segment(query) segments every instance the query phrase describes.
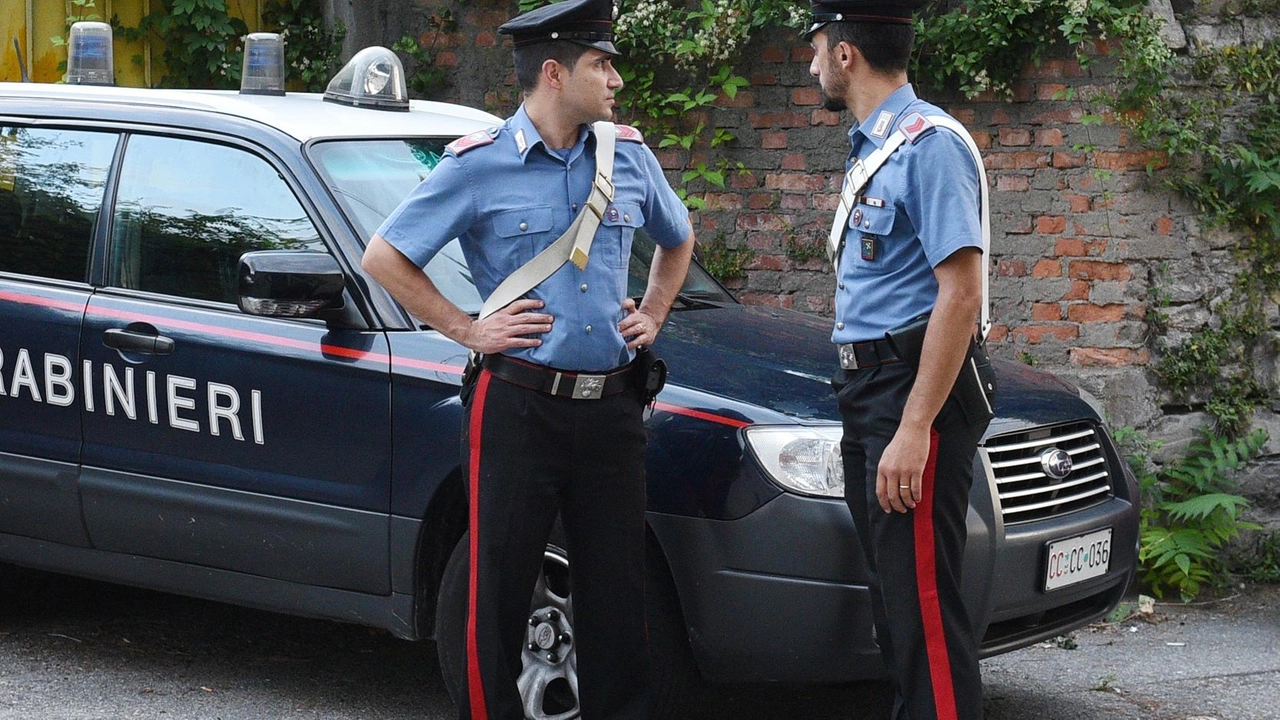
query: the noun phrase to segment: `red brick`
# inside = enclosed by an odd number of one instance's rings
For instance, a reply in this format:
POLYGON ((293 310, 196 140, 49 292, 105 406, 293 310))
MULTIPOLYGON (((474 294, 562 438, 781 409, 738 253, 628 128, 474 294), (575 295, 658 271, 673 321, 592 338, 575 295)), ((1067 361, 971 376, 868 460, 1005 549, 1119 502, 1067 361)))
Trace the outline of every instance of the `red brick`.
POLYGON ((754 107, 756 103, 753 93, 746 91, 740 91, 732 98, 726 95, 722 95, 715 101, 715 105, 719 107, 744 108, 754 107))
MULTIPOLYGON (((812 203, 814 209, 824 212, 833 212, 838 208, 839 202, 839 195, 836 193, 820 194, 812 195, 812 203)), ((827 225, 831 222, 830 218, 827 218, 827 225)))
POLYGON ((1146 365, 1150 360, 1150 354, 1146 349, 1116 348, 1070 348, 1069 355, 1072 363, 1084 366, 1113 366, 1146 365))
POLYGON ((759 179, 752 173, 748 172, 746 173, 734 173, 730 175, 729 186, 735 189, 751 189, 759 187, 759 179))
POLYGON ((1027 271, 1026 262, 1021 260, 1000 260, 997 264, 995 272, 998 277, 1022 277, 1027 275, 1027 271))
POLYGON ((1088 299, 1090 292, 1090 283, 1079 280, 1072 280, 1071 285, 1067 292, 1062 296, 1062 301, 1079 301, 1088 299))
POLYGON ((1007 112, 1002 109, 998 108, 992 112, 991 120, 991 124, 999 126, 1010 124, 1012 121, 1007 112))
POLYGON ((1055 255, 1062 257, 1098 257, 1106 251, 1107 243, 1106 239, 1095 241, 1088 241, 1077 238, 1060 238, 1055 245, 1055 255))
POLYGON ((781 160, 781 167, 785 170, 805 170, 807 165, 806 156, 801 153, 791 153, 783 156, 781 160))
POLYGON ((750 80, 752 86, 769 86, 776 85, 778 81, 776 74, 770 73, 760 73, 751 75, 750 80))
POLYGON ((1056 78, 1079 77, 1085 76, 1085 72, 1076 60, 1059 59, 1043 60, 1038 67, 1029 63, 1023 70, 1023 76, 1034 78, 1056 78))
POLYGON ((1158 234, 1167 236, 1172 234, 1174 225, 1173 220, 1167 217, 1159 217, 1156 222, 1156 231, 1158 234))
POLYGON ((808 119, 805 115, 794 112, 752 112, 749 117, 749 121, 754 128, 788 128, 805 127, 809 124, 808 119))
POLYGON ((1091 206, 1091 200, 1088 196, 1073 194, 1069 194, 1064 196, 1068 201, 1070 205, 1070 211, 1073 213, 1084 213, 1089 211, 1091 206))
POLYGON ((1102 322, 1118 322, 1124 318, 1126 311, 1126 306, 1122 304, 1097 305, 1091 304, 1072 304, 1067 306, 1067 319, 1073 322, 1081 323, 1102 322))
POLYGON ((957 121, 966 126, 972 125, 976 123, 976 112, 971 108, 948 108, 947 110, 957 121))
POLYGON ((1068 275, 1073 278, 1091 280, 1115 280, 1126 281, 1132 279, 1134 273, 1125 263, 1110 263, 1106 262, 1078 260, 1069 262, 1068 275))
POLYGON ((1065 141, 1061 130, 1055 128, 1051 129, 1041 129, 1036 131, 1035 138, 1035 144, 1041 146, 1054 147, 1063 145, 1065 141))
POLYGON ((1053 338, 1063 342, 1079 338, 1079 328, 1074 325, 1029 325, 1018 327, 1013 330, 1014 337, 1025 341, 1031 344, 1039 344, 1047 338, 1053 338))
POLYGON ((784 230, 787 224, 780 216, 772 213, 743 213, 738 216, 736 225, 739 230, 746 231, 765 231, 776 232, 784 230))
POLYGON ((1010 331, 1009 326, 1002 324, 994 324, 990 329, 987 338, 987 342, 991 344, 997 344, 1003 342, 1008 338, 1010 331))
POLYGON ((752 261, 747 265, 751 269, 781 271, 790 270, 789 263, 783 258, 776 255, 760 254, 753 257, 752 261))
POLYGON ((1167 155, 1159 151, 1125 151, 1123 152, 1099 152, 1095 154, 1094 163, 1097 168, 1113 170, 1145 170, 1149 167, 1158 169, 1166 166, 1168 161, 1167 155))
POLYGON ((440 67, 455 67, 457 64, 457 54, 452 51, 444 51, 437 54, 434 61, 435 66, 440 67))
POLYGON ((806 43, 804 44, 798 44, 792 47, 791 54, 791 62, 810 64, 814 56, 813 49, 806 43))
POLYGON ((1058 321, 1062 320, 1062 307, 1057 303, 1042 303, 1038 302, 1032 304, 1032 320, 1041 322, 1051 321, 1058 321))
POLYGON ((989 170, 1024 169, 1037 169, 1047 167, 1049 156, 1043 153, 1031 151, 1017 151, 1015 152, 996 152, 987 154, 984 158, 984 166, 989 170))
POLYGON ((763 62, 770 63, 784 63, 788 61, 788 55, 787 51, 779 47, 770 45, 765 47, 762 51, 760 58, 763 62))
POLYGON ((1063 216, 1040 216, 1036 218, 1036 232, 1040 234, 1059 234, 1065 231, 1066 227, 1066 218, 1063 216))
POLYGON ((996 178, 996 191, 1019 192, 1024 192, 1029 190, 1029 178, 1024 175, 1001 175, 996 178))
MULTIPOLYGON (((493 32, 487 31, 479 31, 474 38, 474 44, 478 47, 492 47, 496 45, 496 36, 493 32)), ((429 43, 423 43, 425 44, 429 46, 429 43)))
POLYGON ((780 190, 810 193, 826 189, 827 180, 823 176, 790 173, 786 174, 770 174, 765 177, 765 188, 772 190, 780 190))
POLYGON ((999 129, 999 135, 1000 143, 1005 146, 1015 146, 1019 147, 1031 145, 1031 132, 1023 128, 1013 128, 1003 127, 999 129))
POLYGON ((833 127, 842 125, 842 119, 840 113, 821 109, 812 111, 810 118, 810 125, 816 127, 833 127))
POLYGON ((1011 88, 1012 92, 1012 101, 1021 103, 1029 102, 1035 99, 1035 87, 1032 82, 1024 80, 1013 81, 1011 88))
POLYGON ((1040 100, 1056 100, 1061 99, 1068 86, 1060 83, 1040 83, 1036 85, 1036 98, 1040 100))
POLYGON ((817 88, 794 88, 791 93, 791 100, 792 104, 802 106, 813 106, 822 104, 822 92, 817 88))
POLYGON ((993 137, 990 132, 982 131, 972 131, 971 135, 979 149, 988 150, 993 147, 993 137))
POLYGON ((1083 167, 1085 164, 1085 156, 1080 156, 1074 155, 1064 152, 1052 152, 1052 164, 1055 169, 1066 169, 1083 167))
POLYGON ((787 134, 784 132, 766 132, 761 134, 761 147, 764 149, 770 149, 775 150, 787 148, 787 134))
POLYGON ((785 193, 781 195, 781 200, 780 205, 782 209, 794 211, 804 211, 810 209, 809 196, 804 194, 785 193))
POLYGON ((737 210, 742 208, 743 204, 741 195, 736 193, 709 193, 703 194, 707 209, 715 211, 722 210, 737 210))
POLYGON ((1062 264, 1059 260, 1053 259, 1043 259, 1038 261, 1032 269, 1032 276, 1036 278, 1049 278, 1062 277, 1063 273, 1062 268, 1062 264))

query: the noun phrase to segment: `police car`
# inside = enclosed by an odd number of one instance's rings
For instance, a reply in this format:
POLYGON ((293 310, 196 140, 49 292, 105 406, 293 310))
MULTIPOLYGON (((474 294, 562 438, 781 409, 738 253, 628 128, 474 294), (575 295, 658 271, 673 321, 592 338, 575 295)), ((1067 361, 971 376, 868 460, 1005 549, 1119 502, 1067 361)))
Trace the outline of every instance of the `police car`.
MULTIPOLYGON (((466 500, 459 462, 461 347, 415 321, 359 268, 363 245, 384 217, 434 166, 449 141, 499 122, 490 114, 452 105, 408 100, 395 55, 377 47, 357 54, 322 97, 257 87, 254 93, 133 89, 90 85, 0 84, 0 561, 262 608, 379 627, 405 639, 436 637, 447 676, 458 666, 466 500)), ((842 492, 838 415, 828 379, 836 364, 828 320, 740 304, 695 264, 656 348, 671 368, 669 383, 647 417, 650 630, 661 715, 678 716, 680 698, 695 677, 708 681, 830 683, 880 676, 864 568, 842 492)), ((1014 650, 1099 619, 1118 603, 1133 577, 1138 537, 1138 490, 1089 395, 1029 366, 1001 363, 997 414, 976 457, 964 575, 969 608, 986 655, 1014 650)), ((521 684, 530 719, 577 717, 569 555, 553 540, 531 601, 529 642, 521 684)), ((426 269, 459 306, 475 312, 481 306, 456 243, 426 269)), ((638 241, 630 264, 634 295, 642 293, 653 246, 638 241)))

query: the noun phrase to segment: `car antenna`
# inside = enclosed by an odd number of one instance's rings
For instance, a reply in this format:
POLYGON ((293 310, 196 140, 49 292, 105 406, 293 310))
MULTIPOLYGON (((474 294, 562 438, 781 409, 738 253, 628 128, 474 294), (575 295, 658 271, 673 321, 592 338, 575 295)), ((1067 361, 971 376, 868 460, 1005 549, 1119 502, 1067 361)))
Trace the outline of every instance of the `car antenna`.
POLYGON ((25 83, 31 82, 27 72, 18 37, 14 36, 13 42, 19 66, 21 81, 25 83))

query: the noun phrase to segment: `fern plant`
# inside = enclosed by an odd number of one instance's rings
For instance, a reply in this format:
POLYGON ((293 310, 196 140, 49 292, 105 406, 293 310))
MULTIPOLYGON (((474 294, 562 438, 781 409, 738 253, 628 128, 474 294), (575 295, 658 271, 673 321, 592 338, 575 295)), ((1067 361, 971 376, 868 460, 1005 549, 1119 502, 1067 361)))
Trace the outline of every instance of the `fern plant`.
POLYGON ((1129 461, 1137 475, 1143 500, 1140 527, 1141 544, 1139 555, 1144 581, 1156 597, 1163 597, 1167 591, 1177 591, 1183 601, 1190 601, 1207 585, 1215 585, 1226 576, 1225 545, 1246 530, 1261 529, 1258 525, 1242 519, 1241 512, 1250 505, 1248 500, 1234 492, 1236 472, 1259 454, 1268 437, 1265 431, 1257 430, 1237 440, 1219 437, 1204 429, 1202 440, 1192 445, 1185 456, 1156 470, 1146 453, 1151 447, 1139 433, 1127 429, 1117 433, 1117 439, 1130 449, 1129 461))

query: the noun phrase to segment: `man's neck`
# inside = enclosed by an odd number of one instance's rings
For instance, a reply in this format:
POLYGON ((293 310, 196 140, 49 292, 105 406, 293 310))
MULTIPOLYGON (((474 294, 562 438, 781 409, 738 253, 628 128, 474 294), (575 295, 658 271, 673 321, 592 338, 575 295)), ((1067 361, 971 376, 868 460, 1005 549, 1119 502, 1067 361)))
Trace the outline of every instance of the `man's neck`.
POLYGON ((573 147, 578 141, 581 124, 563 116, 557 109, 553 98, 548 94, 535 94, 526 97, 524 104, 526 112, 548 149, 561 150, 573 147))
POLYGON ((909 82, 906 73, 897 73, 890 75, 867 73, 851 82, 846 104, 859 124, 866 121, 875 110, 882 105, 887 98, 909 82))

